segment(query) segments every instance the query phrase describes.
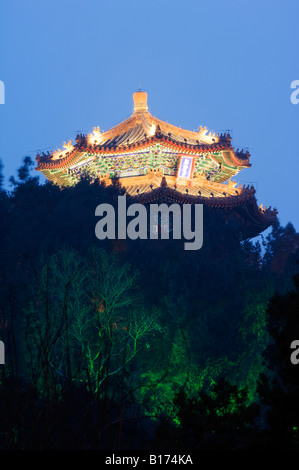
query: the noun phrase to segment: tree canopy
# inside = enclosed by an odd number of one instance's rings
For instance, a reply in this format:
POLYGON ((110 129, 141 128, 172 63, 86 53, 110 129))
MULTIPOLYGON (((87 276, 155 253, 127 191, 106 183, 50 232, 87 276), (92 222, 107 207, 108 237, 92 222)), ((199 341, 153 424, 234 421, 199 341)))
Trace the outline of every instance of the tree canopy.
POLYGON ((0 189, 1 238, 0 259, 0 338, 5 344, 6 364, 0 368, 0 404, 2 420, 0 427, 0 449, 35 448, 153 448, 179 445, 191 449, 270 447, 277 442, 279 431, 284 432, 281 447, 288 449, 291 435, 292 448, 298 448, 298 419, 296 366, 289 361, 291 341, 296 340, 298 304, 298 260, 299 236, 290 222, 285 228, 277 223, 262 241, 243 240, 232 219, 229 224, 221 213, 204 206, 204 244, 199 251, 185 251, 180 240, 98 240, 95 235, 95 207, 104 202, 117 206, 117 196, 126 193, 116 179, 110 187, 84 176, 76 186, 61 189, 49 182, 42 184, 31 173, 32 162, 27 157, 18 172, 18 180, 11 178, 11 191, 0 189), (167 428, 168 440, 160 439, 167 428), (290 398, 294 406, 291 411, 288 405, 290 398))

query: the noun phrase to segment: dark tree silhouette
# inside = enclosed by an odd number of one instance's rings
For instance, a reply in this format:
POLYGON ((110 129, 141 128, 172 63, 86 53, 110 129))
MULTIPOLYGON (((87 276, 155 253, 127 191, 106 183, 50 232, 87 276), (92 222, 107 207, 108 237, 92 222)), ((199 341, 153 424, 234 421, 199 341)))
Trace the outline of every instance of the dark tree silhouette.
MULTIPOLYGON (((280 446, 284 448, 296 448, 298 421, 296 403, 297 389, 296 366, 290 363, 290 343, 297 338, 298 278, 294 292, 287 293, 298 270, 298 235, 290 223, 285 228, 277 224, 265 242, 265 256, 259 243, 244 241, 234 220, 212 208, 204 207, 204 245, 198 252, 185 252, 182 240, 98 240, 95 235, 95 208, 102 203, 112 204, 117 213, 117 198, 125 192, 116 178, 109 187, 85 174, 75 187, 60 188, 49 182, 40 185, 38 178, 31 176, 32 161, 26 156, 10 191, 0 191, 0 339, 5 342, 7 363, 0 369, 1 449, 49 448, 53 449, 148 448, 160 442, 165 450, 167 445, 206 448, 240 448, 280 446), (276 292, 276 296, 267 311, 268 302, 276 292), (265 365, 262 354, 265 349, 267 354, 265 365), (256 389, 260 374, 260 394, 256 389)), ((127 205, 134 201, 127 194, 127 205)))
POLYGON ((267 348, 264 354, 267 366, 267 372, 261 376, 259 391, 262 402, 266 410, 266 415, 265 446, 275 449, 288 450, 299 450, 299 405, 298 401, 299 387, 299 366, 291 361, 291 356, 294 351, 292 342, 299 339, 299 274, 294 277, 294 289, 285 295, 276 294, 271 300, 267 311, 268 319, 268 327, 272 341, 267 348))

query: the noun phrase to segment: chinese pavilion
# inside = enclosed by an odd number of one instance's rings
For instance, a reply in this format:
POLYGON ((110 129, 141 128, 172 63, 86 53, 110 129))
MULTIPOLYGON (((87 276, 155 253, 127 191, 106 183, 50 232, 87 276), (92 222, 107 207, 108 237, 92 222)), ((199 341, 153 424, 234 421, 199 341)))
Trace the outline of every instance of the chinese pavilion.
POLYGON ((75 185, 83 173, 87 174, 92 178, 110 184, 113 177, 117 177, 128 194, 144 204, 156 202, 200 203, 233 216, 241 223, 243 235, 247 237, 255 236, 271 225, 277 217, 277 210, 257 205, 254 186, 239 185, 231 180, 240 170, 251 166, 249 152, 233 148, 230 133, 215 134, 200 126, 198 132, 183 129, 163 121, 150 114, 147 104, 147 92, 138 91, 133 94, 134 110, 130 117, 107 131, 103 132, 97 126, 90 134, 77 134, 75 145, 70 141, 64 144, 63 149, 37 155, 36 159, 38 163, 37 170, 42 172, 49 180, 61 186, 75 185))

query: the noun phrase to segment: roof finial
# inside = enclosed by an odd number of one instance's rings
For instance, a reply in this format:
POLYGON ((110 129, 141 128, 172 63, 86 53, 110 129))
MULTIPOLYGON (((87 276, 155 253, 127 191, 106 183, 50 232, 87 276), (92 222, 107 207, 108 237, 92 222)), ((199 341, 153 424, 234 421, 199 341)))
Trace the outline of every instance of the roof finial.
POLYGON ((139 112, 143 113, 148 111, 147 102, 147 93, 144 91, 140 91, 142 90, 138 91, 133 94, 134 104, 134 113, 139 112))

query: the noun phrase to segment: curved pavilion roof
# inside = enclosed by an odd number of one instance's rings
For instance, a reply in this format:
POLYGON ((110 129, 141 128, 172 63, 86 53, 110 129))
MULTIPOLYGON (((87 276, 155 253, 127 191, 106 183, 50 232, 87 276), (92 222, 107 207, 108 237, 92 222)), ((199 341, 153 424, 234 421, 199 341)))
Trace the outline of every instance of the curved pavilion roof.
MULTIPOLYGON (((257 207, 254 186, 238 186, 229 179, 234 176, 241 170, 251 166, 249 152, 233 148, 231 137, 228 133, 217 135, 200 126, 197 132, 184 129, 161 120, 150 114, 147 103, 147 92, 139 90, 133 94, 134 110, 130 117, 105 132, 101 132, 99 127, 95 127, 91 133, 77 135, 76 143, 69 142, 64 144, 63 149, 46 154, 38 154, 36 158, 38 165, 36 169, 43 172, 46 177, 61 186, 70 184, 72 172, 81 166, 95 164, 101 160, 117 165, 117 157, 132 156, 159 147, 173 158, 167 164, 173 171, 165 171, 165 167, 156 167, 154 159, 151 167, 147 167, 144 175, 120 176, 120 181, 130 195, 140 198, 142 194, 148 200, 161 193, 160 186, 164 187, 163 194, 166 198, 165 188, 173 200, 177 200, 202 203, 215 207, 230 209, 243 208, 244 217, 254 224, 258 233, 265 229, 276 219, 277 209, 257 207), (190 156, 200 163, 195 167, 192 181, 188 183, 177 180, 177 167, 174 162, 174 157, 182 155, 190 156), (205 160, 206 168, 212 168, 212 172, 202 170, 200 162, 205 160)), ((98 172, 96 177, 103 180, 109 185, 111 174, 98 172)), ((159 152, 155 150, 153 155, 159 152)))

